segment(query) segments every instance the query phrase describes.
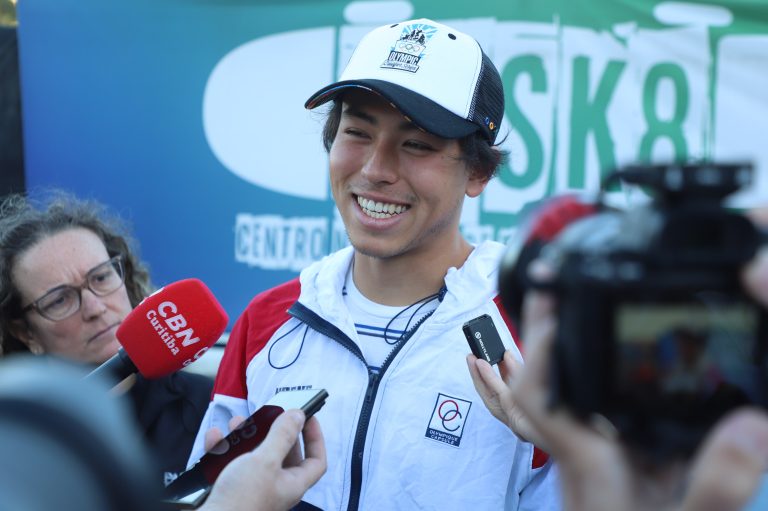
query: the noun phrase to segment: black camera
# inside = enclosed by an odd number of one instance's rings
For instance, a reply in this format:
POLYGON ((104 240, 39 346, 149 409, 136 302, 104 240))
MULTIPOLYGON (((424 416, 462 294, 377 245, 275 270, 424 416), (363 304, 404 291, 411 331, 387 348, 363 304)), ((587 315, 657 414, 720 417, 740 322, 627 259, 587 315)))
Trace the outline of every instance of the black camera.
POLYGON ((606 206, 600 195, 590 211, 569 223, 548 240, 528 240, 533 250, 509 249, 500 269, 500 291, 503 304, 513 317, 518 317, 521 298, 527 287, 547 288, 556 295, 558 320, 552 368, 552 404, 563 405, 585 420, 595 414, 608 418, 628 445, 656 459, 690 455, 710 428, 724 413, 744 404, 766 405, 767 313, 744 291, 739 276, 741 268, 753 258, 765 237, 746 216, 723 205, 724 198, 751 183, 752 165, 704 163, 626 166, 614 172, 604 183, 603 190, 618 180, 643 187, 652 198, 645 204, 620 210, 606 206), (542 258, 555 272, 553 281, 545 283, 531 282, 526 275, 527 263, 534 258, 542 258))

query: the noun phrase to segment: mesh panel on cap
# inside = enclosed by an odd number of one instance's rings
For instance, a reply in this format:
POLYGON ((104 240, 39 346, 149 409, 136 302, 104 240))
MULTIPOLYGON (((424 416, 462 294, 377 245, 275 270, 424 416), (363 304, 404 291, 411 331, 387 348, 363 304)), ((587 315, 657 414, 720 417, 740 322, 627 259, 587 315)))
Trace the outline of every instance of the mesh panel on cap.
POLYGON ((480 126, 482 131, 492 144, 494 142, 499 130, 504 111, 504 99, 502 82, 496 68, 487 55, 483 51, 482 58, 482 64, 480 74, 470 108, 469 119, 476 124, 480 126), (493 129, 489 129, 492 124, 493 129))

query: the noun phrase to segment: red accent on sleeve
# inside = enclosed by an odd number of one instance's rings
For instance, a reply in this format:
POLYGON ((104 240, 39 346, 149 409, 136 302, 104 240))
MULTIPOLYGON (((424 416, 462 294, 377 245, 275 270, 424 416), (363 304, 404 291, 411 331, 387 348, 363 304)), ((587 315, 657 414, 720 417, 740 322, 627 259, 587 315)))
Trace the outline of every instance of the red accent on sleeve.
POLYGON ((549 459, 549 455, 544 451, 534 446, 534 449, 532 461, 531 468, 535 469, 543 467, 549 459))
POLYGON ((509 316, 503 306, 501 302, 501 298, 498 294, 493 300, 498 309, 500 314, 503 319, 506 326, 510 332, 517 347, 521 354, 523 352, 523 346, 520 340, 518 335, 517 328, 513 321, 509 316))
POLYGON ((247 399, 246 370, 251 360, 259 353, 279 327, 289 319, 288 309, 297 300, 300 293, 300 282, 297 278, 259 294, 251 302, 244 313, 237 320, 231 332, 216 376, 213 393, 247 399))

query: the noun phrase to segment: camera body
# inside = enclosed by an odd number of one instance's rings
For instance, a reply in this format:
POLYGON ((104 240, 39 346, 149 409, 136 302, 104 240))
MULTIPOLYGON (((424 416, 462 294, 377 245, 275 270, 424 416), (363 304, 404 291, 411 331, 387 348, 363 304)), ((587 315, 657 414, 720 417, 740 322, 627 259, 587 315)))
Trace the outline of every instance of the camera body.
MULTIPOLYGON (((722 206, 723 198, 750 183, 753 168, 747 164, 695 163, 626 167, 613 174, 627 183, 648 187, 653 199, 647 204, 622 211, 602 207, 566 226, 553 240, 541 246, 539 255, 556 273, 553 281, 542 285, 556 294, 558 313, 552 376, 552 400, 584 418, 600 414, 613 424, 627 444, 655 458, 691 454, 713 423, 732 408, 750 403, 766 405, 766 374, 767 312, 744 293, 739 276, 743 266, 753 258, 762 242, 762 234, 746 216, 722 206)), ((519 268, 511 268, 507 259, 500 273, 500 289, 505 305, 520 297, 519 268)))

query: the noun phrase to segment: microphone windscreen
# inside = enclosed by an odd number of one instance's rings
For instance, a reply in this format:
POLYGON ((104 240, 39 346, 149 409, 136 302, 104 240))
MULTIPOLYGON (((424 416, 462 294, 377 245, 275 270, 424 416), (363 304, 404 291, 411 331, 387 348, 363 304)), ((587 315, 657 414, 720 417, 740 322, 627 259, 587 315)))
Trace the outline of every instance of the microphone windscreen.
POLYGON ((185 279, 165 286, 146 298, 125 318, 116 331, 116 337, 141 374, 148 378, 159 378, 177 371, 198 359, 219 339, 228 322, 227 314, 208 288, 199 279, 185 279))

